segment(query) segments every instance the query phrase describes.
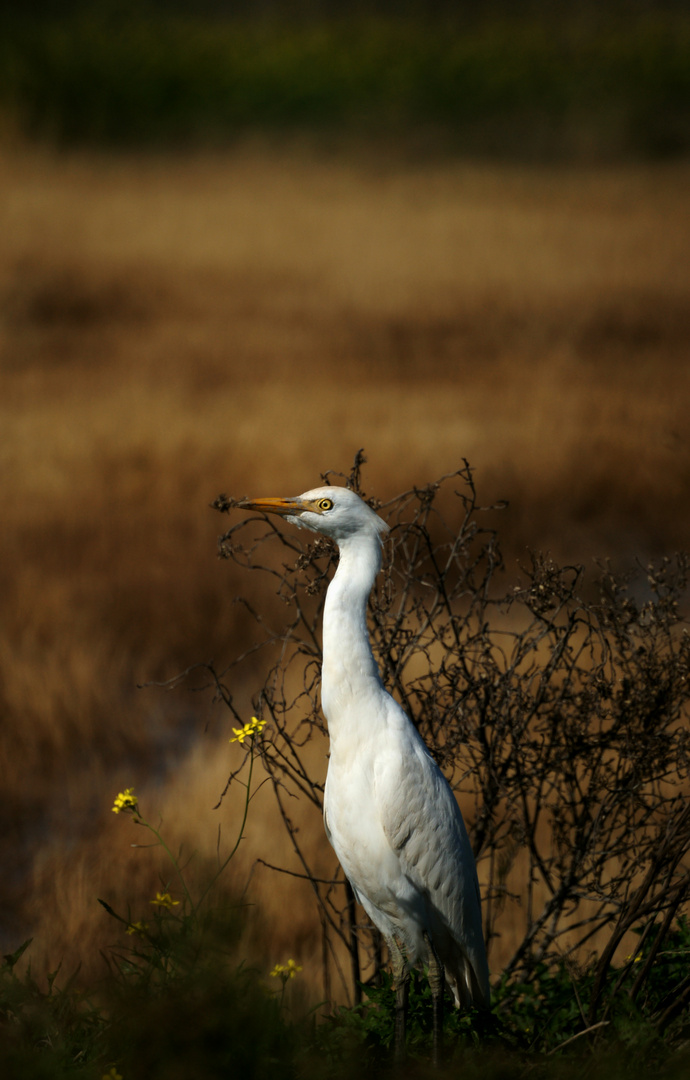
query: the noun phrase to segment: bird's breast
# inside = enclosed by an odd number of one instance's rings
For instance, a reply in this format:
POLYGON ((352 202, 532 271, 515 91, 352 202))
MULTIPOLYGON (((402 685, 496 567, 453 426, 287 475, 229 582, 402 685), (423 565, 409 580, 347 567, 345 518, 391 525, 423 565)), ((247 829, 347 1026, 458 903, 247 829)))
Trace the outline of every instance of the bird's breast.
POLYGON ((411 911, 420 904, 420 896, 405 873, 391 838, 387 792, 400 788, 404 781, 406 749, 396 732, 384 729, 375 736, 363 733, 359 739, 340 738, 332 748, 325 789, 324 815, 327 834, 345 873, 372 919, 384 934, 400 933, 399 919, 403 910, 411 911))

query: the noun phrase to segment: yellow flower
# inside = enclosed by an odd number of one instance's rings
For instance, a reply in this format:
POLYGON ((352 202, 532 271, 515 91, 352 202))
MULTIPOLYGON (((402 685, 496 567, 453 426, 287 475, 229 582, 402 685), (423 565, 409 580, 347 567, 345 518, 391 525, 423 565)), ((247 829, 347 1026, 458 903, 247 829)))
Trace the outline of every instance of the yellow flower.
POLYGON ((265 720, 252 717, 250 722, 244 725, 244 727, 237 729, 233 727, 234 737, 229 740, 231 743, 236 742, 243 743, 246 738, 251 737, 262 731, 266 724, 265 720))
POLYGON ((171 894, 168 892, 162 893, 157 891, 156 899, 149 902, 152 904, 157 905, 160 907, 169 909, 174 906, 178 906, 180 902, 172 899, 171 894))
POLYGON ((129 935, 140 934, 142 935, 146 933, 148 929, 148 924, 142 921, 138 921, 131 924, 127 927, 126 933, 129 935))
POLYGON ((131 811, 135 816, 139 817, 138 804, 138 798, 134 793, 133 788, 127 788, 124 792, 118 793, 111 811, 117 814, 123 811, 131 811))
POLYGON ((274 968, 270 973, 271 977, 280 977, 285 981, 295 977, 297 973, 302 971, 302 966, 296 963, 293 959, 289 959, 286 965, 280 964, 276 964, 274 968))
POLYGON ((109 1071, 109 1072, 103 1075, 102 1080, 123 1080, 122 1076, 117 1070, 114 1065, 109 1071))

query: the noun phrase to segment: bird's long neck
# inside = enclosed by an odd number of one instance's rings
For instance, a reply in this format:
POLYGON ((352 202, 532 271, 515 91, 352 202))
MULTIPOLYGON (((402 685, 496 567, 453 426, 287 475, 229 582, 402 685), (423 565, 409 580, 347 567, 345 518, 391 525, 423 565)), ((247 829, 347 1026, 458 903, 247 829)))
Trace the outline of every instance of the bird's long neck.
POLYGON ((368 597, 381 564, 380 544, 377 537, 364 535, 346 539, 339 544, 340 555, 338 567, 327 593, 324 611, 323 632, 322 703, 328 724, 332 747, 344 723, 353 735, 359 711, 357 705, 383 692, 378 669, 372 652, 367 629, 367 611, 368 597))

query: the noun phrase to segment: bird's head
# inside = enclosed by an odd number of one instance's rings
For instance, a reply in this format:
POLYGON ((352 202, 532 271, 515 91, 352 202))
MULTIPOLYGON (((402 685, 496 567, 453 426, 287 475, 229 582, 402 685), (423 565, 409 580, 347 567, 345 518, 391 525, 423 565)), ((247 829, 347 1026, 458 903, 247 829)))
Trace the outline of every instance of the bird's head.
POLYGON ((310 490, 293 498, 270 498, 243 500, 237 504, 239 508, 277 514, 285 518, 288 522, 332 538, 338 544, 356 536, 369 536, 378 538, 381 542, 390 527, 354 492, 344 487, 326 486, 310 490))

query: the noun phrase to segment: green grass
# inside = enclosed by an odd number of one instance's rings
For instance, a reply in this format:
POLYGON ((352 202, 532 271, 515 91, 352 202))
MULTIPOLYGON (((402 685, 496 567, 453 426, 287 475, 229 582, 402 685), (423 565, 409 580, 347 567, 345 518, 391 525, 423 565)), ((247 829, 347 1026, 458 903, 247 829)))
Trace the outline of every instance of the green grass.
POLYGON ((215 22, 186 18, 120 18, 84 15, 61 21, 12 22, 4 26, 0 46, 0 103, 24 132, 65 143, 164 144, 183 142, 226 142, 249 130, 286 131, 304 129, 399 135, 424 126, 442 130, 445 144, 457 150, 486 149, 510 154, 599 152, 605 155, 682 153, 690 149, 690 19, 670 15, 597 24, 570 22, 560 26, 528 19, 493 21, 466 27, 408 20, 369 19, 289 25, 215 22))
MULTIPOLYGON (((238 908, 229 907, 191 920, 175 918, 164 910, 146 937, 134 935, 110 956, 108 975, 88 993, 56 972, 41 986, 28 971, 20 976, 15 969, 26 946, 6 958, 0 972, 0 1067, 3 1075, 28 1080, 57 1077, 105 1077, 113 1067, 124 1080, 183 1080, 191 1076, 267 1078, 278 1070, 283 1077, 332 1078, 385 1075, 392 1069, 393 991, 387 976, 379 989, 369 989, 363 1005, 324 1016, 319 1009, 290 1011, 285 985, 243 964, 237 957, 241 933, 238 908)), ((542 971, 538 980, 522 986, 505 982, 496 989, 491 1016, 463 1015, 449 1009, 445 1030, 446 1075, 494 1077, 551 1077, 587 1074, 605 1077, 682 1077, 688 1065, 687 1041, 690 1024, 688 1005, 681 1003, 662 1032, 653 1020, 668 988, 687 967, 690 927, 682 918, 665 944, 643 998, 634 1001, 618 990, 604 1023, 587 1032, 582 1016, 590 988, 589 973, 563 967, 542 971)), ((430 1076, 431 1004, 427 980, 418 974, 411 989, 407 1065, 397 1076, 430 1076)), ((653 942, 649 937, 639 957, 623 975, 623 990, 630 987, 653 942)))

